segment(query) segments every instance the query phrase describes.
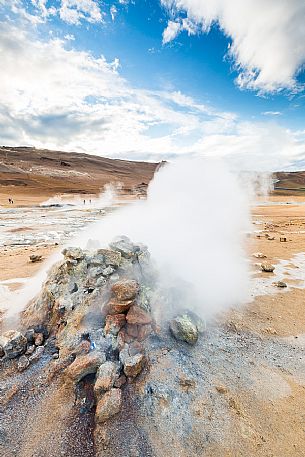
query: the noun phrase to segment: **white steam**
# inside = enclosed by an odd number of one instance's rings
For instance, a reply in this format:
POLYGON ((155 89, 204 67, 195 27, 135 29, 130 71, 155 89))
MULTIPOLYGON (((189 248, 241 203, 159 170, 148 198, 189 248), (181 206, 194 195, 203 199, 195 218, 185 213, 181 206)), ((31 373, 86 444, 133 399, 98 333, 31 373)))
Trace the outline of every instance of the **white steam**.
MULTIPOLYGON (((220 311, 247 301, 249 288, 249 275, 244 247, 245 235, 250 226, 249 193, 238 173, 231 172, 222 162, 203 159, 190 159, 167 164, 158 171, 149 186, 147 200, 141 200, 118 209, 98 222, 91 225, 75 239, 69 240, 68 246, 77 246, 88 249, 90 245, 105 247, 117 236, 126 235, 134 242, 141 242, 147 246, 159 270, 162 283, 169 287, 174 287, 177 293, 185 296, 185 287, 192 292, 190 301, 185 306, 196 311, 204 318, 210 317, 220 311)), ((10 308, 7 317, 11 319, 18 312, 38 293, 46 276, 47 269, 62 256, 57 252, 47 262, 42 271, 18 292, 18 300, 10 308)))
POLYGON ((158 266, 164 281, 175 281, 174 286, 178 287, 183 281, 192 284, 197 303, 185 304, 198 310, 204 318, 221 310, 245 301, 248 297, 248 272, 244 247, 244 236, 249 227, 249 216, 248 193, 242 188, 237 174, 232 173, 220 162, 201 159, 179 161, 163 167, 155 176, 149 187, 147 200, 137 202, 114 213, 93 226, 72 244, 86 248, 87 239, 98 240, 102 246, 107 246, 114 237, 126 234, 132 241, 146 244, 158 266))

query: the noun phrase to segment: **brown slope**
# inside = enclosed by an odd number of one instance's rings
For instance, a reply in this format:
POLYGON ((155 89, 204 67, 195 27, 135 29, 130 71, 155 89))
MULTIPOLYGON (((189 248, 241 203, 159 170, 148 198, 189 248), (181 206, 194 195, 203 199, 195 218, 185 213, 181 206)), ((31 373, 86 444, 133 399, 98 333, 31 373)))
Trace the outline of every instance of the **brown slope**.
POLYGON ((44 150, 26 147, 0 147, 0 204, 6 203, 8 197, 39 200, 60 193, 74 193, 95 194, 100 192, 106 183, 115 182, 121 182, 126 192, 143 183, 148 183, 151 179, 158 164, 105 158, 81 153, 44 150))

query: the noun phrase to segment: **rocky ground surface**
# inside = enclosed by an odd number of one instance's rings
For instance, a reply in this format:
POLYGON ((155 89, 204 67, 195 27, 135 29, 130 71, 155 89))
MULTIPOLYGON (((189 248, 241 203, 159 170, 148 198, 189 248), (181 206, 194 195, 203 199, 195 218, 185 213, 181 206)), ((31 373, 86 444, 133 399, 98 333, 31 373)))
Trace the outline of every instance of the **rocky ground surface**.
POLYGON ((305 213, 303 204, 280 204, 279 198, 271 205, 261 205, 253 210, 254 230, 249 239, 249 253, 253 278, 253 301, 242 309, 235 309, 206 326, 191 310, 192 305, 169 290, 162 289, 147 249, 124 238, 115 241, 108 249, 89 252, 73 248, 64 251, 62 261, 53 268, 41 293, 24 311, 18 332, 2 333, 0 344, 0 457, 107 456, 123 455, 127 457, 202 456, 214 457, 291 456, 304 456, 305 365, 304 360, 305 336, 304 287, 305 279, 302 252, 304 248, 305 213))

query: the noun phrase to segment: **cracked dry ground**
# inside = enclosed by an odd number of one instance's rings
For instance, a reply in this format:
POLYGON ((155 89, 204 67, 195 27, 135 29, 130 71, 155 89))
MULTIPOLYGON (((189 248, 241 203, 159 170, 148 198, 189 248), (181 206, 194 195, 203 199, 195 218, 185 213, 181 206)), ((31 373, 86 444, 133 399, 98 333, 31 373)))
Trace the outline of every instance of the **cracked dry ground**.
MULTIPOLYGON (((305 450, 305 291, 287 277, 288 288, 257 297, 242 309, 231 311, 219 321, 210 324, 195 346, 173 340, 165 323, 156 334, 152 334, 143 343, 149 361, 140 375, 122 386, 122 407, 120 412, 102 424, 95 426, 94 409, 81 407, 82 398, 90 399, 90 374, 77 394, 69 383, 63 382, 64 366, 46 355, 21 374, 13 370, 0 371, 1 391, 0 455, 4 457, 107 456, 181 456, 236 457, 271 456, 275 457, 304 456, 305 450)), ((282 259, 291 260, 295 254, 305 251, 305 206, 282 205, 256 207, 253 211, 253 219, 261 221, 262 236, 251 235, 248 249, 255 277, 264 278, 273 274, 259 272, 251 253, 261 251, 267 256, 267 261, 275 265, 282 259), (288 242, 280 243, 280 236, 286 236, 288 242)))

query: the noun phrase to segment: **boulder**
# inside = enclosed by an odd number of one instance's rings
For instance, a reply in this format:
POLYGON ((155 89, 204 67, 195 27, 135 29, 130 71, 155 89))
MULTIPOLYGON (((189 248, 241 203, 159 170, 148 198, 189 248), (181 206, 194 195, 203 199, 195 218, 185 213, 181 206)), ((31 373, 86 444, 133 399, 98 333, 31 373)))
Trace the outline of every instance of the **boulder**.
POLYGON ((110 334, 117 335, 122 327, 124 326, 126 322, 126 318, 124 314, 116 314, 112 315, 108 315, 106 318, 106 321, 104 329, 106 335, 110 333, 110 334))
POLYGON ((105 353, 93 352, 91 353, 77 357, 70 366, 66 369, 67 376, 72 379, 73 382, 78 383, 81 379, 87 375, 96 373, 99 366, 106 361, 105 353))
POLYGON ((0 338, 0 347, 1 345, 6 356, 10 359, 14 358, 25 352, 27 344, 27 340, 25 336, 23 336, 19 331, 12 330, 3 334, 0 338))
POLYGON ((196 325, 188 315, 184 314, 179 316, 170 321, 170 330, 173 335, 177 340, 184 341, 192 345, 196 343, 198 339, 198 329, 196 325))
POLYGON ((97 404, 95 418, 97 423, 102 423, 120 412, 122 403, 122 393, 120 389, 116 388, 112 388, 107 392, 103 395, 97 404))
POLYGON ((261 266, 261 270, 264 272, 268 272, 272 273, 274 271, 275 267, 272 265, 268 263, 262 263, 261 266))
POLYGON ((135 355, 127 357, 124 360, 124 372, 127 377, 129 377, 133 378, 140 374, 144 367, 145 363, 145 356, 139 353, 135 355))
POLYGON ((126 319, 129 324, 140 324, 144 325, 146 324, 150 324, 152 320, 151 315, 138 306, 134 305, 129 310, 127 314, 126 319))
POLYGON ((139 290, 139 286, 136 280, 123 280, 119 281, 112 285, 111 290, 113 294, 116 298, 119 301, 134 300, 139 290))
POLYGON ((109 390, 113 387, 115 380, 117 376, 117 365, 113 362, 107 361, 100 366, 97 372, 95 385, 94 386, 94 391, 97 399, 102 393, 109 390))

